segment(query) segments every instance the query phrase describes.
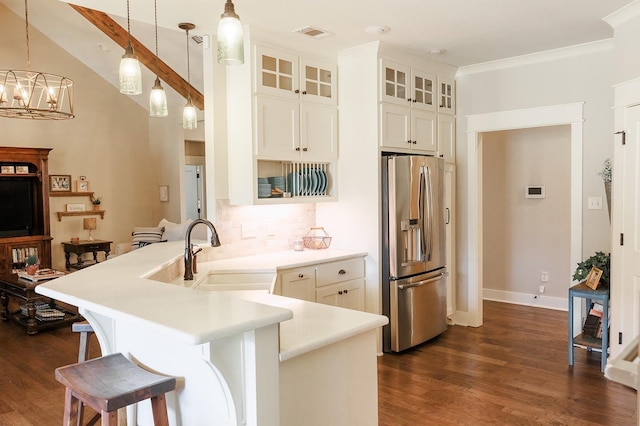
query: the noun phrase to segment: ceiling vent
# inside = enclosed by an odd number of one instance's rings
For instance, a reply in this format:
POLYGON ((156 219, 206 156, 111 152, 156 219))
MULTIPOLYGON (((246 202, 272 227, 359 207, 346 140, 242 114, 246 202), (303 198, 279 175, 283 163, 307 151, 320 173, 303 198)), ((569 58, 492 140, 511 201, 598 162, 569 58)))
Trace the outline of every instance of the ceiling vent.
POLYGON ((329 32, 316 27, 310 26, 305 26, 307 27, 300 28, 293 31, 305 35, 318 39, 319 39, 334 35, 334 33, 329 32))

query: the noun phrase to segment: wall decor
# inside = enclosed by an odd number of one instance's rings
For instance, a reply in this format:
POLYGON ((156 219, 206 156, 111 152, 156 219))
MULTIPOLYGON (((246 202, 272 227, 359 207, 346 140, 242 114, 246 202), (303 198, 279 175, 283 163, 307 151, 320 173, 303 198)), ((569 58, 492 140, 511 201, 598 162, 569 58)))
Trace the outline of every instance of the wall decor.
POLYGON ((5 174, 14 174, 15 172, 15 167, 13 166, 1 166, 0 171, 0 173, 5 174))
POLYGON ((29 172, 29 166, 23 165, 22 166, 18 165, 20 166, 15 166, 15 173, 18 174, 28 174, 29 172))
POLYGON ((69 212, 82 212, 86 210, 86 206, 84 204, 78 203, 68 203, 70 204, 66 204, 66 211, 69 212))
POLYGON ((76 181, 76 192, 89 192, 89 181, 81 179, 76 181))
POLYGON ((71 175, 50 175, 49 188, 50 192, 71 192, 71 175))
POLYGON ((594 266, 589 273, 585 282, 586 285, 593 290, 596 290, 599 284, 601 276, 602 276, 603 272, 604 271, 594 266))

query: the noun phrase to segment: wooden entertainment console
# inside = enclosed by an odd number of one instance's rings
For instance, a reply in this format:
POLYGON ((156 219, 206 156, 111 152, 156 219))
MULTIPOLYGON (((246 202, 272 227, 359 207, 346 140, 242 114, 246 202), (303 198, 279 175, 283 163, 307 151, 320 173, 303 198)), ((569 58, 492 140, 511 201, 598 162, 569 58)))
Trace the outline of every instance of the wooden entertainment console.
MULTIPOLYGON (((13 270, 22 268, 24 264, 24 257, 29 254, 37 253, 42 268, 51 268, 51 244, 48 175, 48 156, 51 149, 47 148, 32 148, 0 147, 0 185, 19 181, 28 182, 32 190, 32 227, 26 235, 8 236, 0 236, 0 275, 11 274, 13 270)), ((2 200, 3 204, 10 206, 11 200, 2 200)))

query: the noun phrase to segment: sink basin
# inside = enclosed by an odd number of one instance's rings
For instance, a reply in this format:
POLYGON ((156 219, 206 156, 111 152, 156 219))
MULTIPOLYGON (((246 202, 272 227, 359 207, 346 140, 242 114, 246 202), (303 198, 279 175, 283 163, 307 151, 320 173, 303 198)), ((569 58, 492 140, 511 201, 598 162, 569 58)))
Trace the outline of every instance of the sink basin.
POLYGON ((225 291, 248 290, 265 290, 271 293, 275 281, 276 273, 212 273, 195 288, 202 290, 211 291, 225 291))

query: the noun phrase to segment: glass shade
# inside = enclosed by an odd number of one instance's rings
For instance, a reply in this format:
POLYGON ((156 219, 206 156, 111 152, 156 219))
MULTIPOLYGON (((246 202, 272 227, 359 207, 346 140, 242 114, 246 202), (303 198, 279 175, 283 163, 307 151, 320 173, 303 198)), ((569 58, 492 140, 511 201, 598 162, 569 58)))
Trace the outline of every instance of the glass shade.
POLYGON ((184 108, 183 113, 183 129, 197 129, 197 120, 196 109, 193 105, 190 98, 189 98, 184 108))
POLYGON ((119 73, 119 77, 120 93, 128 95, 135 95, 143 93, 142 92, 141 68, 137 56, 134 55, 132 46, 129 43, 120 62, 119 73))
POLYGON ((158 77, 156 77, 155 83, 151 91, 150 98, 150 105, 149 109, 151 117, 165 117, 168 115, 167 100, 166 94, 162 86, 158 77))
POLYGON ((218 63, 228 65, 240 65, 244 63, 244 43, 243 28, 238 16, 235 12, 233 3, 229 0, 225 5, 225 11, 221 16, 217 31, 217 53, 218 63))

